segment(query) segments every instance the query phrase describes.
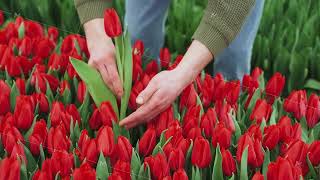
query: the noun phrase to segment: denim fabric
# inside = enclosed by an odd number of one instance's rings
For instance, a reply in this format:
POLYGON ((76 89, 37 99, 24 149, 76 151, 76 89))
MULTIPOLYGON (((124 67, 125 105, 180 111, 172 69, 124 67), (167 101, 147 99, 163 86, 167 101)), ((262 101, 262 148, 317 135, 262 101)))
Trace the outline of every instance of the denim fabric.
MULTIPOLYGON (((164 28, 167 10, 170 4, 170 0, 127 0, 126 5, 126 12, 125 21, 132 38, 132 42, 138 39, 143 41, 148 54, 153 58, 157 58, 160 50, 164 43, 165 28, 164 28)), ((245 22, 239 34, 233 42, 219 55, 215 59, 214 63, 208 65, 208 66, 215 66, 209 68, 212 74, 219 72, 223 74, 226 79, 242 79, 243 75, 250 72, 250 66, 253 43, 257 33, 264 6, 264 0, 256 0, 256 2, 245 22)))

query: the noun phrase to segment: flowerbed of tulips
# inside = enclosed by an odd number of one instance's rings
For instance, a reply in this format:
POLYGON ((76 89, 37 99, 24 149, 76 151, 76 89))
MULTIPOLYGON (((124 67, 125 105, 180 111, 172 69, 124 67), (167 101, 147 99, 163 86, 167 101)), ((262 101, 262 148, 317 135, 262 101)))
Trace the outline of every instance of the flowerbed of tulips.
POLYGON ((307 95, 304 90, 293 91, 284 100, 280 96, 285 84, 285 77, 276 72, 265 84, 262 70, 256 67, 250 75, 244 75, 241 86, 239 81, 225 81, 221 74, 214 77, 201 73, 182 93, 170 107, 146 125, 129 130, 119 127, 118 122, 137 108, 136 97, 147 85, 151 78, 161 70, 174 69, 182 59, 181 55, 177 56, 173 62, 168 49, 164 48, 160 51, 161 69, 154 59, 143 68, 144 48, 142 41, 137 41, 131 50, 127 32, 123 32, 117 16, 113 10, 107 10, 105 18, 106 33, 114 38, 117 51, 117 64, 121 79, 124 83, 124 97, 118 101, 104 85, 98 73, 86 65, 89 54, 85 39, 78 35, 70 35, 59 41, 59 31, 52 27, 46 29, 39 24, 19 17, 11 22, 5 22, 0 13, 0 165, 0 180, 13 179, 86 179, 164 179, 168 180, 203 179, 271 179, 319 179, 320 149, 320 97, 316 94, 307 95))

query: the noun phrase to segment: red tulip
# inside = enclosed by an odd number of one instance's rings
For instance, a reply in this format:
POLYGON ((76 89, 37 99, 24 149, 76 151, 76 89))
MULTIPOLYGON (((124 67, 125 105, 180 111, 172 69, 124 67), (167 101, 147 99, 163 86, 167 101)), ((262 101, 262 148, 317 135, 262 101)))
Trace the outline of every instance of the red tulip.
POLYGON ((296 166, 302 167, 301 168, 304 175, 308 172, 308 166, 306 160, 308 149, 308 145, 303 142, 304 141, 298 140, 294 140, 289 143, 286 151, 284 155, 284 157, 285 157, 289 160, 296 166))
POLYGON ((261 166, 263 162, 264 158, 264 154, 262 150, 261 142, 259 140, 255 139, 252 139, 247 133, 243 135, 242 135, 239 140, 236 154, 236 158, 238 162, 240 162, 242 157, 242 154, 245 148, 248 147, 248 163, 252 168, 256 168, 261 166))
POLYGON ((260 129, 260 126, 255 124, 254 124, 250 126, 247 131, 248 135, 254 139, 258 139, 256 140, 262 141, 262 133, 260 129))
POLYGON ((170 137, 175 135, 176 134, 182 134, 182 129, 179 122, 176 120, 172 122, 171 123, 168 128, 164 135, 165 135, 165 139, 168 140, 170 137))
MULTIPOLYGON (((75 104, 68 104, 66 107, 66 113, 70 115, 72 118, 74 125, 77 122, 79 126, 81 123, 81 117, 79 112, 78 111, 77 106, 76 108, 75 104)), ((67 124, 70 126, 70 123, 67 124)))
POLYGON ((213 102, 214 101, 222 101, 225 97, 225 81, 222 75, 223 74, 218 73, 218 75, 217 73, 213 80, 214 86, 214 91, 212 95, 213 102))
POLYGON ((280 137, 280 130, 278 126, 276 125, 270 125, 272 126, 265 127, 264 130, 264 134, 263 143, 263 147, 270 149, 268 150, 273 150, 275 148, 279 141, 280 137))
POLYGON ((26 88, 25 81, 23 79, 19 78, 17 78, 16 81, 16 85, 19 91, 20 95, 25 95, 26 93, 26 88))
POLYGON ((66 132, 64 127, 60 125, 56 127, 51 127, 48 134, 47 143, 47 148, 50 154, 51 154, 55 151, 61 151, 63 150, 68 151, 70 147, 70 139, 67 138, 66 132))
POLYGON ((24 21, 25 31, 25 35, 31 38, 36 38, 43 37, 44 33, 43 27, 38 23, 34 21, 30 21, 26 20, 24 21))
POLYGON ((222 168, 223 172, 226 176, 230 176, 235 173, 237 169, 236 168, 236 164, 234 159, 233 159, 232 155, 229 150, 224 150, 223 148, 221 152, 222 158, 222 168))
POLYGON ((231 138, 232 132, 228 129, 221 123, 219 123, 214 130, 214 132, 212 134, 212 143, 214 147, 217 147, 218 143, 222 149, 228 149, 230 147, 231 143, 231 138))
POLYGON ((253 79, 258 81, 260 76, 263 74, 263 70, 258 67, 254 68, 254 69, 251 73, 251 75, 253 79))
POLYGON ((261 123, 263 119, 267 121, 268 121, 271 115, 272 110, 272 106, 265 101, 266 100, 258 99, 252 112, 250 116, 250 120, 253 121, 255 120, 259 125, 261 123))
POLYGON ((193 165, 195 165, 200 168, 205 168, 209 166, 211 162, 212 157, 210 147, 209 141, 201 137, 199 137, 195 140, 194 145, 192 150, 191 161, 193 165))
POLYGON ((249 95, 252 95, 259 86, 259 82, 258 81, 253 79, 250 75, 245 75, 243 76, 242 85, 242 90, 248 92, 249 95))
MULTIPOLYGON (((134 61, 136 56, 142 57, 144 53, 144 45, 143 41, 139 40, 137 40, 134 45, 132 49, 133 60, 134 58, 134 61)), ((139 62, 135 62, 138 63, 140 66, 141 64, 140 60, 139 62)))
POLYGON ((285 110, 290 113, 293 113, 294 117, 299 120, 303 117, 305 116, 307 107, 307 100, 306 91, 304 90, 301 90, 297 91, 292 91, 288 97, 285 100, 283 105, 285 110))
POLYGON ((217 118, 216 113, 214 108, 209 108, 206 113, 202 115, 201 119, 200 126, 202 130, 206 136, 207 137, 211 137, 214 131, 214 128, 216 124, 217 120, 217 118))
POLYGON ((99 151, 98 152, 97 147, 96 140, 94 139, 88 139, 85 144, 83 144, 81 151, 81 158, 83 161, 84 157, 88 163, 92 166, 93 166, 97 163, 99 151))
POLYGON ((37 102, 39 105, 39 111, 43 113, 48 113, 49 111, 49 103, 45 94, 41 93, 37 93, 39 94, 33 94, 33 95, 35 102, 37 102))
POLYGON ((0 11, 0 27, 4 22, 4 16, 2 11, 0 11))
POLYGON ((110 156, 113 152, 115 146, 114 139, 114 135, 111 127, 107 126, 104 126, 99 129, 96 139, 97 139, 97 147, 99 152, 103 151, 104 156, 110 156))
POLYGON ((308 154, 310 161, 311 162, 313 166, 318 166, 320 163, 320 155, 319 157, 320 149, 320 140, 317 140, 315 141, 310 145, 308 150, 308 154))
POLYGON ((217 101, 215 104, 215 108, 217 115, 218 118, 220 122, 224 123, 225 127, 227 127, 230 131, 234 132, 235 130, 235 125, 232 118, 231 114, 230 114, 232 109, 231 105, 222 101, 217 101))
POLYGON ((89 127, 94 130, 98 130, 102 125, 102 119, 101 115, 99 111, 99 109, 94 109, 93 113, 90 118, 89 121, 89 127))
POLYGON ((24 140, 23 136, 22 136, 17 128, 11 125, 7 124, 8 125, 5 125, 3 132, 1 135, 1 140, 5 150, 6 150, 10 155, 12 151, 14 146, 18 141, 23 142, 24 142, 24 140))
POLYGON ((168 162, 171 169, 172 170, 174 171, 180 169, 180 168, 184 168, 185 162, 185 156, 181 149, 173 149, 170 153, 168 157, 168 162))
POLYGON ((281 117, 278 123, 278 124, 280 131, 280 140, 283 142, 287 142, 291 137, 293 131, 291 123, 291 119, 287 116, 282 116, 284 117, 281 117))
POLYGON ((48 82, 50 87, 52 91, 56 91, 59 85, 59 81, 54 76, 50 75, 44 73, 34 72, 31 79, 31 84, 37 88, 39 88, 41 92, 46 93, 46 83, 48 82), (36 83, 37 81, 37 85, 36 83))
POLYGON ((117 122, 118 120, 116 115, 111 104, 109 103, 111 102, 103 102, 100 106, 99 110, 100 112, 101 118, 103 125, 111 127, 113 127, 112 121, 113 122, 117 122))
POLYGON ((141 83, 143 82, 138 81, 136 82, 135 83, 132 88, 129 100, 129 108, 133 110, 136 110, 138 106, 137 107, 136 99, 137 97, 144 88, 143 84, 141 83))
POLYGON ((168 68, 169 64, 171 61, 171 56, 170 52, 168 48, 161 48, 160 50, 160 54, 159 58, 160 56, 161 67, 166 68, 168 68))
POLYGON ((118 136, 117 146, 117 150, 116 152, 118 159, 123 161, 131 163, 129 162, 131 162, 132 152, 132 146, 130 142, 126 137, 122 136, 118 136))
POLYGON ((267 96, 267 100, 269 104, 273 104, 274 100, 279 97, 284 87, 285 83, 285 77, 281 74, 278 72, 276 72, 270 79, 266 85, 265 91, 267 96))
POLYGON ((202 81, 200 74, 196 79, 196 81, 200 96, 201 101, 204 107, 209 107, 212 102, 212 95, 214 91, 214 86, 212 77, 210 75, 206 74, 204 79, 202 81))
POLYGON ((52 53, 50 56, 48 64, 49 69, 55 70, 57 71, 61 71, 59 72, 63 73, 65 72, 68 65, 68 56, 64 55, 59 55, 55 53, 52 53))
POLYGON ((185 115, 183 119, 183 132, 184 136, 187 136, 189 132, 192 128, 197 128, 199 124, 200 108, 200 106, 195 106, 191 107, 187 110, 185 115))
POLYGON ((51 126, 55 127, 59 125, 62 121, 63 123, 65 118, 66 118, 64 105, 60 102, 53 102, 52 105, 51 111, 49 117, 51 122, 51 126))
POLYGON ((86 92, 86 86, 84 82, 82 81, 80 81, 78 85, 77 92, 77 100, 81 103, 83 103, 85 98, 86 92))
POLYGON ((180 98, 180 104, 179 106, 181 111, 183 109, 181 108, 187 107, 185 108, 189 108, 196 105, 197 99, 197 94, 196 92, 193 84, 191 84, 185 88, 182 92, 180 98))
POLYGON ((176 171, 175 171, 173 175, 173 180, 188 180, 188 177, 184 169, 180 169, 176 171))
POLYGON ((75 169, 73 172, 73 179, 76 180, 95 180, 96 178, 96 173, 95 169, 94 169, 87 163, 83 163, 80 167, 80 168, 75 169))
POLYGON ((230 81, 225 84, 226 98, 227 102, 231 105, 236 105, 238 98, 240 94, 240 81, 238 80, 234 81, 230 81))
POLYGON ((63 95, 66 89, 67 91, 67 88, 70 92, 70 86, 68 81, 66 80, 64 80, 60 82, 60 87, 59 91, 61 96, 63 96, 63 95))
POLYGON ((309 98, 308 105, 306 113, 306 118, 308 127, 311 128, 312 128, 319 122, 320 118, 320 98, 315 94, 311 94, 311 96, 309 98))
POLYGON ((49 27, 48 30, 48 37, 55 42, 56 42, 59 36, 59 32, 57 28, 55 27, 49 27))
POLYGON ((293 165, 290 160, 280 157, 278 157, 276 161, 277 162, 272 162, 268 165, 267 178, 269 180, 278 180, 282 179, 291 180, 299 180, 302 175, 301 173, 301 169, 300 168, 293 165))
POLYGON ((145 157, 151 154, 156 144, 156 133, 155 129, 151 128, 150 128, 148 129, 147 129, 141 138, 139 142, 139 153, 145 157))
POLYGON ((161 133, 168 128, 170 124, 174 121, 174 117, 173 106, 171 106, 157 116, 152 122, 152 124, 156 130, 157 137, 160 137, 161 133))
POLYGON ((115 37, 119 36, 123 33, 122 32, 121 22, 117 13, 115 9, 111 8, 110 8, 106 10, 105 9, 104 18, 104 25, 105 31, 108 36, 112 38, 115 37))
POLYGON ((112 173, 108 178, 108 180, 123 180, 119 174, 117 173, 112 173))
POLYGON ((168 163, 164 154, 160 153, 156 154, 158 155, 152 156, 147 157, 144 159, 145 165, 148 164, 150 168, 152 176, 152 179, 161 179, 169 175, 170 173, 170 171, 168 163))
POLYGON ((59 175, 63 178, 68 176, 71 175, 72 170, 74 167, 74 157, 72 153, 68 153, 67 151, 63 150, 54 151, 51 157, 51 166, 53 174, 55 174, 59 173, 59 175))
POLYGON ((16 180, 20 179, 20 161, 18 159, 10 157, 3 158, 5 159, 0 160, 0 179, 3 180, 16 180))
POLYGON ((37 170, 34 174, 32 178, 32 180, 53 180, 52 175, 53 174, 50 174, 45 171, 43 171, 37 170))
POLYGON ((40 146, 42 143, 42 147, 46 147, 46 141, 45 141, 47 137, 47 127, 46 122, 42 119, 38 121, 35 124, 33 131, 29 137, 30 146, 30 150, 33 155, 38 156, 40 153, 40 146))
POLYGON ((178 55, 175 60, 174 63, 169 66, 168 70, 172 70, 175 69, 178 64, 182 61, 183 57, 182 55, 178 55))
POLYGON ((0 115, 4 115, 8 112, 10 111, 10 91, 11 91, 9 86, 2 80, 0 80, 0 90, 1 88, 0 93, 0 115))
POLYGON ((264 176, 258 171, 257 171, 252 178, 252 180, 264 180, 264 176))
POLYGON ((27 161, 26 156, 24 151, 24 147, 22 146, 24 146, 21 142, 17 142, 14 146, 12 152, 11 151, 11 156, 12 158, 16 158, 20 159, 26 163, 27 165, 27 161))
POLYGON ((118 160, 114 166, 113 169, 113 173, 117 173, 122 179, 127 180, 131 180, 131 174, 130 163, 119 160, 118 160))
POLYGON ((156 60, 152 60, 146 65, 145 72, 145 73, 149 75, 151 78, 159 72, 159 68, 158 64, 156 60))
POLYGON ((134 56, 134 59, 132 73, 132 80, 133 82, 137 82, 140 78, 141 80, 141 78, 143 74, 143 70, 141 64, 138 63, 142 61, 141 59, 143 58, 140 56, 134 56))
POLYGON ((30 128, 32 124, 34 116, 34 108, 35 106, 33 101, 31 97, 29 96, 18 96, 16 100, 16 104, 13 116, 16 127, 22 130, 26 130, 30 128))

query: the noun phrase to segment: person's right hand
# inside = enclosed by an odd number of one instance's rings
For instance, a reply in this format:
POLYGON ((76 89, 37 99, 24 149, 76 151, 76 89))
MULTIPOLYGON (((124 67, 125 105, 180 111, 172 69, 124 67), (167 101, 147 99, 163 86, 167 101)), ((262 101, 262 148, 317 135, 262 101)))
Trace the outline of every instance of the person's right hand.
POLYGON ((104 81, 114 94, 119 98, 123 95, 123 86, 118 74, 115 56, 115 47, 110 37, 107 36, 104 30, 104 22, 102 18, 98 18, 100 19, 95 19, 91 20, 84 24, 84 28, 87 40, 88 49, 90 53, 90 58, 88 64, 99 71, 104 81))

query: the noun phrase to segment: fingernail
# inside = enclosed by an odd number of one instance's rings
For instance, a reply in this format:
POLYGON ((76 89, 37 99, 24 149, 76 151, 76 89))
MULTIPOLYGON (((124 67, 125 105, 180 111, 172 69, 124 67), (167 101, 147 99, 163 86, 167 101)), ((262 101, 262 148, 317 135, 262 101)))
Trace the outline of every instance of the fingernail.
POLYGON ((137 97, 136 99, 136 103, 139 104, 143 104, 143 98, 141 97, 137 97))

